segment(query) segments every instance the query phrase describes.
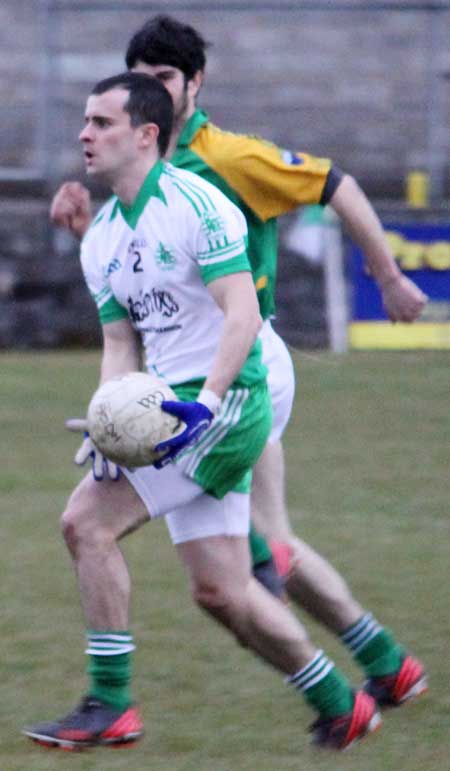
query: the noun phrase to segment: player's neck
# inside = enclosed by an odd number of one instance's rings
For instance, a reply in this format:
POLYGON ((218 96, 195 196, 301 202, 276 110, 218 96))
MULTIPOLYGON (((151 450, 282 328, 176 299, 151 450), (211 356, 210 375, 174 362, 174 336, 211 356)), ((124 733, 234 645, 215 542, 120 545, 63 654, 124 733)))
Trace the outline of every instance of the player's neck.
POLYGON ((114 193, 125 206, 131 207, 135 200, 145 180, 149 173, 159 160, 159 156, 152 156, 139 161, 130 168, 125 173, 115 180, 111 187, 114 193))

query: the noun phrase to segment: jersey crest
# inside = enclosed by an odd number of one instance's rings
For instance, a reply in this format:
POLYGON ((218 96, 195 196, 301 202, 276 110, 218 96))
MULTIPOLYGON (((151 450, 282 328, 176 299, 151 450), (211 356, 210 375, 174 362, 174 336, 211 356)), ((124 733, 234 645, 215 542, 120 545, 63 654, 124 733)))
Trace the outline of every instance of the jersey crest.
POLYGON ((160 242, 155 255, 155 259, 156 263, 160 269, 165 270, 173 270, 176 264, 176 258, 174 254, 170 249, 165 247, 163 243, 160 242))
POLYGON ((215 240, 222 238, 225 234, 225 225, 223 219, 220 214, 216 211, 209 210, 204 212, 201 216, 202 229, 208 238, 212 238, 215 240))
POLYGON ((285 163, 289 165, 295 166, 302 165, 305 161, 295 153, 287 150, 282 151, 282 158, 285 163))

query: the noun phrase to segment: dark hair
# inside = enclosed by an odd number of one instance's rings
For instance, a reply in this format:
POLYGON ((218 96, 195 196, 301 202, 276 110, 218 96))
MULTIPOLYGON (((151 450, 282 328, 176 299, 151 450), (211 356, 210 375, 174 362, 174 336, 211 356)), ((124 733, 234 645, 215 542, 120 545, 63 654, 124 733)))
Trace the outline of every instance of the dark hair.
POLYGON ((99 95, 116 88, 124 89, 129 92, 129 97, 124 106, 124 111, 129 113, 131 126, 135 127, 147 123, 154 123, 159 127, 158 142, 159 151, 162 156, 166 153, 171 134, 173 118, 173 105, 171 97, 167 90, 157 79, 143 73, 126 72, 107 78, 97 83, 91 91, 91 95, 99 95))
POLYGON ((160 14, 152 18, 135 33, 129 42, 125 57, 126 64, 129 69, 133 68, 139 60, 150 65, 164 64, 175 67, 182 71, 188 80, 192 79, 199 70, 203 71, 206 64, 205 50, 209 45, 195 29, 189 25, 184 24, 169 16, 160 14))

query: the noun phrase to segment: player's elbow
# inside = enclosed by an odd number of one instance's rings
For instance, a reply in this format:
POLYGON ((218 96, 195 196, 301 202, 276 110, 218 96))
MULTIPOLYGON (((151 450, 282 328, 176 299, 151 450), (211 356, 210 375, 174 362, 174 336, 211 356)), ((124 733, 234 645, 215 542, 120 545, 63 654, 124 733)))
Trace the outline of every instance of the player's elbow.
POLYGON ((240 337, 244 336, 251 344, 255 341, 262 327, 262 320, 257 302, 253 303, 242 304, 230 310, 227 316, 227 323, 230 335, 233 337, 240 337))
POLYGON ((244 322, 241 322, 242 325, 242 329, 245 329, 248 341, 251 346, 255 342, 262 327, 262 318, 259 312, 259 309, 256 310, 249 312, 244 322))
POLYGON ((258 310, 253 314, 252 319, 252 329, 255 340, 262 328, 263 322, 261 315, 258 310))

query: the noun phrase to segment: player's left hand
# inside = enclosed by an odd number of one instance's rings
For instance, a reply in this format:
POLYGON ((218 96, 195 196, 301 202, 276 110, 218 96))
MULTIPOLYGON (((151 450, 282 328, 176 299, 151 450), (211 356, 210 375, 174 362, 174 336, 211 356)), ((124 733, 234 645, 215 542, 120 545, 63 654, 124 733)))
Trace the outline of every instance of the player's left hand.
POLYGON ((419 287, 405 275, 399 274, 380 287, 384 306, 391 321, 396 322, 413 322, 419 317, 428 299, 419 287))
POLYGON ((196 442, 199 438, 210 425, 214 417, 213 412, 204 404, 198 401, 191 402, 175 401, 168 401, 164 400, 161 404, 161 409, 177 417, 186 424, 185 430, 180 434, 168 440, 159 443, 155 448, 156 451, 166 453, 154 465, 158 470, 163 467, 175 459, 178 454, 186 447, 196 442))
POLYGON ((92 205, 89 191, 80 182, 65 182, 58 190, 52 199, 50 210, 50 218, 53 223, 69 230, 74 235, 81 240, 88 228, 92 219, 92 205))
POLYGON ((66 421, 65 425, 68 430, 78 432, 84 433, 84 438, 74 458, 74 462, 79 466, 83 466, 89 458, 92 462, 92 473, 96 481, 102 481, 106 475, 111 481, 117 481, 121 476, 120 468, 117 464, 107 458, 101 453, 92 440, 87 429, 87 421, 84 419, 73 418, 66 421))

